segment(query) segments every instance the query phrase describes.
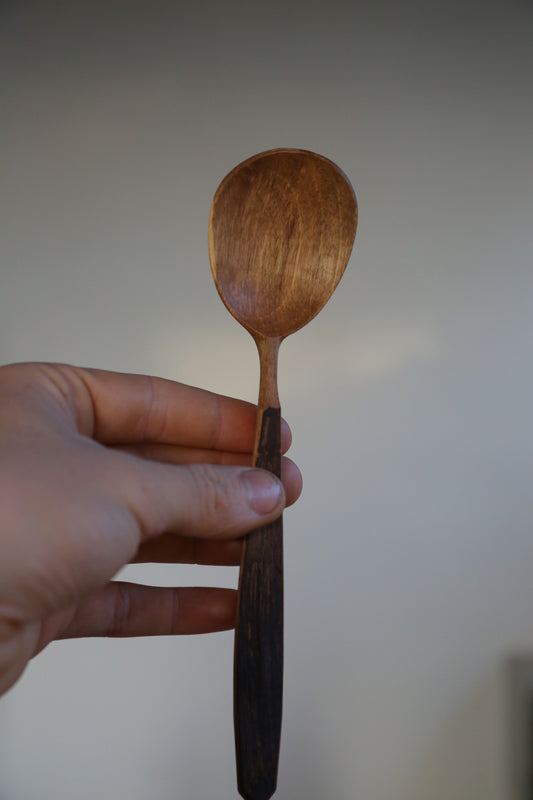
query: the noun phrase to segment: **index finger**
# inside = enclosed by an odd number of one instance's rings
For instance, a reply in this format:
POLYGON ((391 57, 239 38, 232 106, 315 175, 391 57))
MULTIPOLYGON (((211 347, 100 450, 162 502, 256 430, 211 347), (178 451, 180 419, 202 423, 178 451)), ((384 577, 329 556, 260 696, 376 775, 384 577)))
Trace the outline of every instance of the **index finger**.
MULTIPOLYGON (((254 445, 257 409, 253 404, 166 379, 142 375, 109 372, 101 370, 73 368, 82 382, 90 398, 90 406, 85 413, 84 427, 89 424, 91 437, 104 444, 129 444, 145 442, 168 444, 230 452, 250 453, 254 445)), ((290 445, 291 436, 288 424, 282 421, 282 446, 284 453, 290 445)))

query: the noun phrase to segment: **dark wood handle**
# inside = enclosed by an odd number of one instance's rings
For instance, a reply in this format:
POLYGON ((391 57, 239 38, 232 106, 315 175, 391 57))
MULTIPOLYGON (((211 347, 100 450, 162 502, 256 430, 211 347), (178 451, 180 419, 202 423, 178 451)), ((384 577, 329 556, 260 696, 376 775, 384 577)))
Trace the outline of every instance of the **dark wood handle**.
MULTIPOLYGON (((281 515, 277 520, 250 533, 246 538, 240 572, 238 610, 235 641, 234 684, 234 713, 238 790, 245 800, 268 800, 276 790, 281 729, 283 669, 283 550, 282 519, 281 515)), ((281 472, 280 408, 267 408, 262 412, 260 433, 255 465, 270 470, 279 477, 281 472)))

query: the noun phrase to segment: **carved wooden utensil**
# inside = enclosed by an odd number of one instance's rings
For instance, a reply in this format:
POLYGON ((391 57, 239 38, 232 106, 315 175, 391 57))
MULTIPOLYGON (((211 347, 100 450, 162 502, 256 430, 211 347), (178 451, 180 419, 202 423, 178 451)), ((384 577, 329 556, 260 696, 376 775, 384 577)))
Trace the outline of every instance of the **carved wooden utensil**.
MULTIPOLYGON (((221 183, 213 199, 209 223, 209 248, 212 271, 219 294, 232 315, 253 335, 260 357, 260 383, 254 464, 280 475, 280 409, 277 387, 277 357, 281 341, 311 320, 329 299, 345 270, 353 244, 357 222, 357 205, 353 190, 343 173, 330 160, 306 150, 278 149, 255 155, 234 168, 221 183)), ((283 580, 282 517, 273 523, 252 532, 246 538, 240 572, 238 610, 235 643, 234 709, 238 789, 245 800, 268 800, 276 789, 281 725, 283 653, 283 580)))

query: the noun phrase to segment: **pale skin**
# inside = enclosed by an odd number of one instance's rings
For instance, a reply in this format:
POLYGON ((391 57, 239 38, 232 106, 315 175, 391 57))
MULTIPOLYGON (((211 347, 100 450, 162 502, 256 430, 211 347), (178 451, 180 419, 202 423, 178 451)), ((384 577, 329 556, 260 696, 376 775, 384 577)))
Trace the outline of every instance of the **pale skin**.
MULTIPOLYGON (((0 693, 7 691, 21 676, 29 660, 53 640, 77 637, 190 634, 224 630, 234 627, 237 593, 231 588, 151 587, 112 579, 123 566, 136 562, 192 563, 222 565, 239 564, 243 535, 276 517, 301 494, 300 470, 284 457, 281 483, 268 473, 250 468, 254 439, 256 411, 254 405, 167 380, 50 364, 19 364, 0 367, 0 693)), ((290 446, 290 430, 282 423, 283 452, 290 446)))

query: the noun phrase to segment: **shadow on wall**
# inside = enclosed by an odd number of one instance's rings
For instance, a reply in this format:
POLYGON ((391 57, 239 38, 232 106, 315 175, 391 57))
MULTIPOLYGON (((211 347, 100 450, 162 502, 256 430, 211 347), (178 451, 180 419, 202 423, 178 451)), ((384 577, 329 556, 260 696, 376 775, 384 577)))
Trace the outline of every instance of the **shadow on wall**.
POLYGON ((411 790, 409 796, 416 800, 451 800, 471 800, 476 797, 482 797, 486 800, 516 800, 510 794, 508 782, 508 741, 506 679, 506 666, 496 668, 471 686, 460 705, 449 709, 432 735, 414 770, 411 790))

